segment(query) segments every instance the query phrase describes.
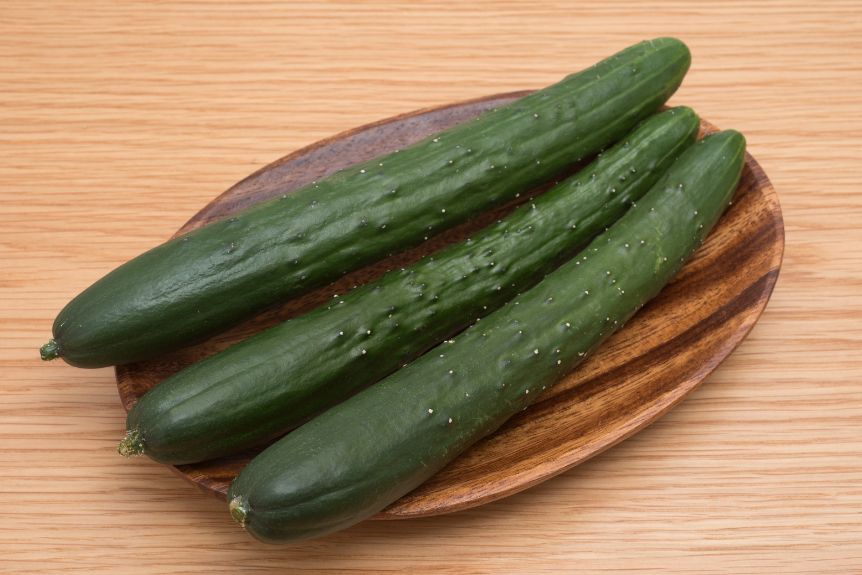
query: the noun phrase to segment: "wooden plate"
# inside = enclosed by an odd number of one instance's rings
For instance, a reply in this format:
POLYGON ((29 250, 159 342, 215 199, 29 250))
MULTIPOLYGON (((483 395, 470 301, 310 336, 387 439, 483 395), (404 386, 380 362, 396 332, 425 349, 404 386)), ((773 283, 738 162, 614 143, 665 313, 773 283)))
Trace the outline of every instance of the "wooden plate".
MULTIPOLYGON (((776 194, 757 162, 749 154, 735 201, 708 239, 673 282, 582 366, 490 437, 483 440, 419 488, 376 516, 388 519, 442 514, 475 506, 518 492, 564 471, 618 443, 663 415, 694 389, 747 335, 766 305, 778 275, 783 253, 783 222, 776 194)), ((516 92, 420 111, 364 126, 312 145, 272 163, 232 187, 200 211, 176 233, 182 233, 227 216, 251 204, 292 191, 341 168, 402 147, 530 92, 516 92)), ((304 311, 349 288, 377 277, 388 268, 414 261, 423 254, 461 238, 510 210, 510 205, 433 239, 416 249, 346 276, 331 286, 263 314, 207 342, 151 361, 116 368, 120 397, 127 411, 144 392, 172 373, 263 328, 304 311)), ((174 471, 206 492, 224 498, 230 481, 255 452, 200 464, 173 467, 174 471)), ((716 129, 704 122, 702 132, 716 129)))

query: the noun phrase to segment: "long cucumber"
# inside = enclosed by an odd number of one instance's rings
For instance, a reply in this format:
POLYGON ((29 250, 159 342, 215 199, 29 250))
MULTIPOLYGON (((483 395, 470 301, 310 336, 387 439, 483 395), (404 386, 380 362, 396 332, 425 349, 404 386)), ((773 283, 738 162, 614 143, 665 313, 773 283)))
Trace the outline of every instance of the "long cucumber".
POLYGON ((258 539, 275 542, 307 538, 345 528, 377 512, 418 486, 477 440, 489 434, 574 367, 604 339, 621 326, 671 279, 709 232, 732 198, 744 161, 745 140, 739 132, 725 131, 708 137, 686 150, 648 194, 610 229, 592 241, 583 253, 547 276, 540 284, 460 334, 452 344, 444 343, 405 368, 315 418, 263 451, 235 478, 229 493, 231 515, 258 539))
POLYGON ((208 337, 273 304, 305 293, 328 283, 347 272, 422 242, 425 237, 453 226, 557 175, 573 161, 591 154, 619 139, 636 123, 656 110, 677 89, 691 61, 685 44, 670 37, 639 43, 554 85, 397 152, 341 171, 291 194, 261 204, 158 246, 115 269, 72 300, 55 319, 52 339, 40 349, 43 359, 61 358, 78 367, 100 367, 146 359, 208 337))
POLYGON ((146 394, 128 414, 126 436, 119 448, 125 456, 144 452, 157 461, 174 464, 190 463, 227 455, 284 433, 313 415, 383 377, 533 285, 619 217, 652 186, 673 161, 695 139, 700 121, 690 108, 674 108, 648 119, 622 141, 575 175, 466 242, 454 245, 408 268, 388 273, 380 280, 343 295, 332 304, 283 323, 173 375, 146 394))

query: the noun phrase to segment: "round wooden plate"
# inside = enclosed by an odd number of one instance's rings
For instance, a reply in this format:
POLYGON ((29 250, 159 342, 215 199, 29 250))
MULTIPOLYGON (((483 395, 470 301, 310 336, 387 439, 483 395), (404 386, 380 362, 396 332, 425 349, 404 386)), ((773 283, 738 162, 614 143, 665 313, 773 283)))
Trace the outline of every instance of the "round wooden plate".
MULTIPOLYGON (((694 389, 747 335, 766 305, 778 275, 782 259, 784 239, 783 222, 776 194, 758 163, 749 154, 735 201, 701 248, 673 282, 584 364, 491 436, 483 440, 435 476, 377 516, 384 519, 437 515, 480 505, 516 493, 564 471, 618 443, 663 415, 694 389)), ((256 202, 290 192, 339 169, 402 147, 530 93, 516 92, 420 111, 354 129, 290 154, 246 178, 212 201, 176 233, 183 233, 229 215, 256 202)), ((489 223, 513 207, 509 205, 432 239, 420 247, 347 276, 330 286, 267 312, 207 342, 155 360, 117 367, 116 372, 121 401, 128 411, 142 394, 172 373, 278 321, 300 313, 357 284, 370 281, 391 267, 404 265, 489 223)), ((230 481, 256 451, 200 464, 173 467, 174 471, 206 492, 224 498, 230 481)), ((702 131, 716 130, 704 121, 702 131)))

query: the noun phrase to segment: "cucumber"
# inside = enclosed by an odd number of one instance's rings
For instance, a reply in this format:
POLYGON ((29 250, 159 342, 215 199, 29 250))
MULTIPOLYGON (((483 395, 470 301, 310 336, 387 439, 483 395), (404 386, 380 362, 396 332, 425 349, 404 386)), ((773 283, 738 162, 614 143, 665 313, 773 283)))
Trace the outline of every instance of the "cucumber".
POLYGON ((574 367, 605 338, 621 326, 670 280, 708 233, 731 200, 743 167, 745 142, 740 133, 727 130, 708 137, 686 150, 656 185, 630 211, 575 258, 554 271, 532 289, 463 332, 453 343, 444 343, 405 368, 309 421, 256 456, 232 483, 228 496, 232 516, 257 538, 272 542, 299 540, 345 528, 377 512, 421 484, 476 441, 489 434, 574 367))
POLYGON ((52 339, 40 349, 43 359, 61 357, 74 366, 93 368, 142 360, 202 340, 271 305, 325 285, 345 273, 422 242, 427 236, 451 227, 555 176, 573 161, 589 155, 623 136, 633 125, 656 110, 677 88, 690 64, 690 53, 683 43, 670 37, 637 44, 552 86, 397 152, 347 169, 289 195, 260 204, 227 219, 206 226, 156 247, 115 269, 72 300, 55 319, 52 339))
POLYGON ((190 463, 227 455, 284 433, 319 411, 337 403, 363 387, 378 380, 533 285, 620 216, 653 185, 670 164, 695 139, 700 121, 690 108, 676 108, 649 118, 625 139, 575 175, 464 243, 454 245, 406 269, 390 272, 376 282, 357 289, 308 314, 280 324, 172 376, 144 395, 127 416, 127 435, 118 448, 124 456, 144 452, 157 461, 173 464, 190 463))

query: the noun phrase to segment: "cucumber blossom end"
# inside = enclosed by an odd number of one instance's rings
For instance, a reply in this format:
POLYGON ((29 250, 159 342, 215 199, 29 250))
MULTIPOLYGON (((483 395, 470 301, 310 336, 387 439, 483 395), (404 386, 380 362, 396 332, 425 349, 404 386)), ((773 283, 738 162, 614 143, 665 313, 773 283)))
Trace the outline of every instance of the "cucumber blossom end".
POLYGON ((136 428, 128 431, 119 444, 117 449, 118 453, 124 457, 142 456, 145 450, 143 438, 140 432, 136 428))
POLYGON ((40 348, 40 356, 43 361, 50 361, 57 358, 61 356, 60 345, 56 340, 52 338, 40 348))

